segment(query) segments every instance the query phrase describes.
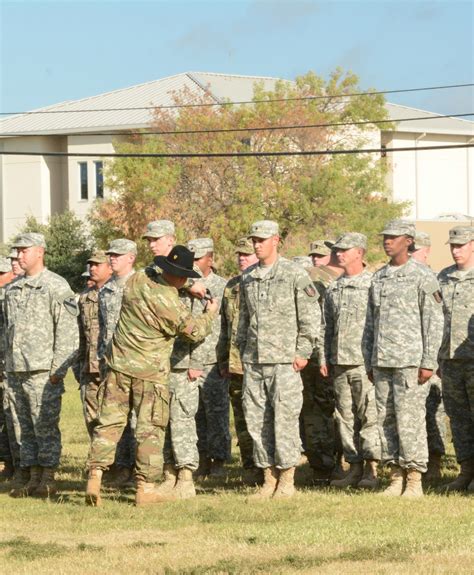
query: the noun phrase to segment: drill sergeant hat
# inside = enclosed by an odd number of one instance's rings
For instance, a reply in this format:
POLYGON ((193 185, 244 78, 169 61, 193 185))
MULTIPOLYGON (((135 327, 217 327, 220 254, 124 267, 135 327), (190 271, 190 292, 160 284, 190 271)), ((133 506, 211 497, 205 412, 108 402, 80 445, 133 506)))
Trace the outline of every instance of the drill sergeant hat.
POLYGON ((110 242, 108 250, 105 252, 107 255, 114 254, 121 255, 131 253, 135 255, 137 254, 137 248, 136 243, 127 239, 122 238, 114 240, 110 242))
POLYGON ((470 226, 457 226, 449 230, 449 238, 446 244, 456 244, 463 245, 473 240, 474 240, 474 227, 470 226))
POLYGON ((160 255, 154 258, 154 264, 159 267, 164 271, 174 276, 190 278, 201 278, 200 274, 193 269, 194 259, 193 253, 187 247, 180 245, 176 245, 167 256, 160 255))
POLYGON ((146 232, 143 234, 142 239, 153 238, 160 238, 164 236, 175 236, 175 228, 174 223, 169 220, 156 220, 158 221, 153 221, 147 224, 146 232))
POLYGON ((212 238, 198 238, 188 241, 187 247, 194 255, 194 259, 199 259, 204 256, 210 252, 214 252, 214 246, 212 238))

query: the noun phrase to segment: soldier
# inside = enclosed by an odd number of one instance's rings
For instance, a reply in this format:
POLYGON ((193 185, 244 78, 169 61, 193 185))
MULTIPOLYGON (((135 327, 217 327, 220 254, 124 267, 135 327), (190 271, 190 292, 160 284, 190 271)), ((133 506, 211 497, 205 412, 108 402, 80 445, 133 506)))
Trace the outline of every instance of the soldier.
POLYGON ((443 394, 446 410, 449 417, 456 457, 461 467, 458 477, 447 486, 447 491, 460 491, 467 490, 474 493, 474 227, 458 226, 449 231, 450 250, 455 264, 442 270, 438 276, 443 298, 444 326, 443 339, 439 354, 443 394))
MULTIPOLYGON (((303 422, 305 451, 310 465, 313 471, 313 484, 319 486, 327 486, 330 480, 340 476, 342 470, 335 469, 335 453, 337 449, 334 413, 335 407, 333 384, 331 378, 323 378, 319 370, 319 358, 325 351, 315 349, 307 365, 301 372, 303 383, 303 406, 301 415, 303 422)), ((319 240, 311 243, 310 250, 314 265, 308 272, 318 295, 318 300, 321 311, 326 290, 330 284, 340 276, 343 271, 338 262, 336 255, 331 250, 333 242, 326 240, 319 240)), ((339 450, 342 451, 342 445, 339 450)))
POLYGON ((16 277, 24 274, 24 271, 19 264, 18 259, 18 253, 16 249, 12 248, 9 253, 8 258, 10 259, 12 272, 15 276, 16 277))
POLYGON ((198 276, 192 269, 193 256, 184 246, 175 246, 168 256, 156 256, 154 263, 162 269, 162 273, 149 269, 138 272, 129 280, 125 289, 119 322, 106 358, 109 367, 99 419, 99 423, 95 429, 88 461, 89 473, 85 502, 97 506, 101 504, 100 490, 102 473, 112 463, 116 445, 126 424, 130 403, 137 413, 136 491, 136 504, 141 505, 173 499, 159 494, 153 483, 161 472, 164 434, 169 418, 169 394, 168 387, 169 359, 174 338, 180 335, 196 342, 202 339, 210 332, 218 307, 215 299, 209 302, 205 313, 195 319, 179 301, 177 290, 183 286, 187 278, 198 276))
POLYGON ((64 378, 68 368, 74 362, 78 347, 77 308, 74 296, 67 282, 61 277, 45 268, 44 259, 46 245, 43 234, 33 233, 19 234, 12 246, 17 249, 19 263, 25 273, 7 286, 5 299, 7 335, 6 367, 9 389, 19 423, 18 435, 21 439, 20 446, 20 471, 10 493, 12 497, 33 495, 45 498, 56 492, 54 473, 59 463, 61 451, 61 437, 59 427, 61 397, 64 391, 64 378))
POLYGON ((435 276, 427 266, 421 265, 409 256, 415 235, 415 225, 405 220, 391 220, 382 232, 384 250, 391 261, 374 274, 370 292, 367 321, 364 337, 364 358, 369 379, 375 383, 375 391, 379 432, 381 437, 383 462, 391 466, 391 483, 383 495, 411 497, 422 496, 421 474, 426 472, 428 457, 425 416, 425 407, 428 388, 425 384, 433 374, 442 331, 442 313, 439 286, 435 276))
POLYGON ((166 220, 156 220, 158 221, 153 221, 147 224, 146 230, 142 237, 148 241, 149 248, 155 257, 161 255, 167 256, 175 244, 176 240, 175 233, 175 227, 172 221, 166 220))
MULTIPOLYGON (((427 436, 429 457, 427 471, 423 478, 427 482, 441 479, 441 463, 442 457, 445 453, 446 429, 446 414, 443 401, 441 381, 437 374, 434 374, 426 384, 429 389, 426 404, 426 418, 427 436)), ((417 231, 415 236, 414 249, 411 257, 422 264, 428 265, 428 259, 431 249, 431 240, 429 234, 417 231)))
POLYGON ((229 392, 234 414, 234 420, 243 469, 243 480, 245 484, 254 485, 261 482, 261 470, 255 467, 253 459, 253 447, 252 440, 248 432, 243 410, 242 399, 243 375, 243 368, 238 350, 235 343, 239 319, 240 293, 240 286, 242 274, 256 264, 258 260, 251 240, 245 237, 236 242, 235 250, 238 260, 238 266, 241 273, 228 281, 225 288, 221 308, 221 330, 217 348, 217 355, 221 376, 229 378, 229 392))
MULTIPOLYGON (((216 355, 216 349, 221 327, 220 317, 216 317, 211 334, 194 349, 192 355, 194 363, 203 367, 196 375, 199 379, 199 406, 196 419, 200 465, 197 474, 219 476, 224 475, 224 463, 230 459, 230 452, 231 440, 229 426, 229 386, 228 379, 221 376, 216 355)), ((202 276, 200 281, 213 297, 221 301, 226 283, 225 279, 216 274, 213 270, 214 258, 214 247, 213 240, 209 238, 198 238, 188 242, 188 248, 194 255, 194 263, 199 269, 202 276)))
POLYGON ((344 478, 331 481, 330 485, 338 488, 357 487, 373 489, 377 487, 377 464, 380 458, 380 442, 378 434, 374 387, 366 376, 362 351, 362 340, 366 317, 368 297, 372 274, 364 269, 364 257, 367 247, 367 237, 359 233, 347 233, 338 238, 332 249, 345 273, 328 286, 324 301, 324 351, 320 358, 320 370, 323 377, 328 377, 327 363, 331 365, 336 403, 336 420, 342 443, 345 459, 350 465, 350 471, 344 478))
POLYGON ((78 303, 79 311, 79 349, 78 358, 80 387, 86 425, 89 437, 92 438, 93 429, 97 422, 98 408, 98 393, 101 380, 98 356, 99 332, 99 293, 106 282, 110 279, 112 272, 108 258, 104 251, 96 250, 88 260, 89 274, 94 286, 88 288, 80 295, 78 303))
POLYGON ((307 365, 319 333, 320 313, 315 290, 306 272, 299 266, 279 256, 278 245, 280 240, 278 225, 275 221, 256 221, 251 227, 249 235, 253 242, 259 264, 242 277, 239 321, 237 343, 244 367, 243 404, 247 427, 253 441, 254 464, 264 470, 264 484, 254 496, 259 499, 273 497, 291 497, 294 493, 294 474, 301 452, 299 417, 302 405, 302 382, 299 372, 307 365))

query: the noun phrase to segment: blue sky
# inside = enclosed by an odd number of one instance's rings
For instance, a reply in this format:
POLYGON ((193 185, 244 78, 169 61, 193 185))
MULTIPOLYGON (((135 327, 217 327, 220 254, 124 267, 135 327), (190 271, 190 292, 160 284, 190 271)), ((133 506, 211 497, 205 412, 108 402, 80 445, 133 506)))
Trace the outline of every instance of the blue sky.
MULTIPOLYGON (((67 100, 82 98, 187 71, 219 72, 233 74, 273 76, 291 79, 310 70, 325 77, 337 66, 351 70, 359 76, 361 87, 382 90, 474 82, 474 3, 470 1, 333 1, 329 2, 307 1, 175 1, 66 1, 57 2, 0 0, 0 112, 22 111, 67 100)), ((446 114, 474 112, 474 90, 462 89, 390 95, 389 101, 446 114)))

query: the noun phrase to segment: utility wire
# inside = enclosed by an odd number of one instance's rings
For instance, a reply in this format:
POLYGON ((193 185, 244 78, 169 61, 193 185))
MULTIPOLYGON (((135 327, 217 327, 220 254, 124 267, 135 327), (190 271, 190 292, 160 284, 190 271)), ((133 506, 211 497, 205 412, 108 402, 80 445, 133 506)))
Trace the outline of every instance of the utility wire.
MULTIPOLYGON (((332 127, 345 126, 356 126, 373 124, 375 125, 391 123, 397 123, 410 121, 433 120, 448 118, 460 118, 474 115, 474 111, 469 113, 412 117, 395 120, 391 119, 379 120, 371 120, 340 122, 334 122, 315 124, 270 126, 239 128, 220 128, 204 130, 194 130, 144 131, 134 130, 119 132, 75 132, 69 135, 78 136, 128 136, 175 135, 207 134, 241 132, 248 132, 271 131, 301 129, 308 129, 332 127)), ((12 133, 0 133, 0 137, 12 137, 27 136, 32 134, 12 133)))
POLYGON ((465 144, 430 146, 413 146, 390 148, 377 148, 359 149, 292 151, 260 152, 228 152, 206 153, 96 153, 42 152, 32 152, 24 151, 20 152, 10 151, 0 151, 0 155, 9 156, 35 156, 58 157, 101 158, 228 158, 233 157, 237 158, 258 157, 312 156, 361 154, 378 153, 386 154, 395 152, 458 149, 473 148, 474 144, 465 143, 465 144))
POLYGON ((53 110, 49 109, 20 112, 0 112, 0 115, 26 115, 49 114, 85 113, 100 112, 133 111, 160 109, 172 109, 202 107, 210 107, 240 105, 257 104, 264 104, 278 102, 311 101, 326 99, 340 99, 361 96, 371 96, 388 94, 403 93, 426 91, 470 87, 474 86, 472 83, 464 84, 442 85, 428 87, 401 89, 378 91, 358 92, 343 94, 339 94, 286 98, 279 98, 263 100, 252 100, 199 103, 165 105, 157 106, 127 107, 91 109, 59 110, 53 110))

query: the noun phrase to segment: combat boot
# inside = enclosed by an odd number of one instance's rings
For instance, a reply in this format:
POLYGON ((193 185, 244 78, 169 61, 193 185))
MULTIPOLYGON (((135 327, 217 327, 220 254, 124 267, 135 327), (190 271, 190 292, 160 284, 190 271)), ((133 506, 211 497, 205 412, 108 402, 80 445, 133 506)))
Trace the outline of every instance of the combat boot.
POLYGON ((411 498, 423 497, 422 480, 422 474, 418 470, 412 469, 408 469, 406 472, 406 486, 404 491, 402 497, 411 498))
POLYGON ((341 479, 335 479, 330 482, 330 487, 343 488, 353 487, 357 486, 361 479, 363 474, 363 462, 359 462, 350 464, 350 469, 346 476, 341 479))
POLYGON ((178 471, 173 464, 164 464, 163 472, 164 476, 163 482, 158 485, 157 490, 160 494, 168 494, 172 492, 176 485, 178 477, 178 471))
POLYGON ((47 498, 57 493, 57 487, 55 479, 55 468, 50 467, 46 467, 42 469, 41 482, 33 494, 36 497, 47 498))
POLYGON ((178 498, 171 493, 165 494, 159 493, 158 488, 153 482, 148 482, 141 478, 137 478, 136 483, 137 486, 135 498, 135 506, 141 506, 170 501, 174 501, 178 498))
POLYGON ((470 493, 474 494, 474 478, 469 484, 467 489, 468 493, 470 493))
POLYGON ((211 459, 205 456, 200 455, 198 468, 195 473, 195 477, 200 477, 204 478, 208 476, 210 474, 211 466, 211 459))
POLYGON ((9 495, 14 498, 23 497, 25 496, 24 488, 28 482, 30 477, 30 467, 17 467, 10 485, 11 491, 10 489, 9 495))
POLYGON ((123 466, 118 466, 115 473, 113 478, 110 480, 109 485, 114 488, 119 489, 123 489, 134 486, 133 469, 123 466))
POLYGON ((336 458, 335 466, 332 471, 330 477, 330 481, 335 480, 339 480, 344 478, 350 469, 350 464, 347 463, 343 455, 339 454, 336 458))
POLYGON ((377 468, 378 460, 366 460, 365 465, 364 472, 362 478, 359 482, 357 486, 358 488, 367 489, 373 490, 378 488, 380 482, 378 478, 377 472, 377 468))
POLYGON ((296 493, 294 482, 295 467, 280 470, 278 485, 273 495, 275 499, 292 497, 296 493))
POLYGON ((332 475, 332 470, 325 469, 319 468, 313 468, 313 473, 312 482, 315 487, 326 487, 329 485, 332 475))
POLYGON ((382 492, 382 495, 387 496, 401 496, 403 491, 404 483, 404 477, 403 470, 398 466, 392 466, 390 478, 391 482, 389 486, 382 492))
POLYGON ((468 487, 474 478, 474 459, 464 460, 464 461, 460 463, 460 472, 458 476, 451 482, 445 488, 447 492, 465 491, 468 487))
POLYGON ((0 464, 1 465, 0 476, 0 480, 11 480, 14 474, 14 466, 12 460, 8 460, 3 462, 3 464, 0 464))
POLYGON ((427 467, 427 471, 424 475, 424 480, 428 482, 440 480, 441 478, 441 454, 437 453, 432 453, 429 455, 429 459, 427 467))
POLYGON ((209 474, 212 477, 225 477, 226 475, 226 471, 224 467, 224 460, 216 459, 212 461, 209 474))
POLYGON ((249 496, 249 500, 255 500, 268 499, 272 497, 277 487, 278 479, 278 471, 274 465, 263 470, 264 474, 264 482, 262 486, 253 494, 249 496))
POLYGON ((193 475, 192 470, 186 467, 184 467, 179 469, 178 473, 178 477, 175 488, 173 490, 173 494, 179 499, 186 499, 191 498, 196 496, 195 487, 193 481, 193 475))
POLYGON ((103 472, 102 469, 96 468, 90 468, 88 476, 88 480, 86 490, 86 504, 97 507, 102 504, 100 492, 101 485, 103 472))
POLYGON ((29 469, 29 480, 13 494, 13 492, 9 493, 13 497, 27 497, 33 495, 37 488, 39 487, 41 479, 41 467, 37 466, 31 466, 29 469))
POLYGON ((251 467, 249 468, 244 468, 242 474, 242 481, 244 485, 252 486, 261 485, 263 484, 263 469, 255 467, 251 467))

